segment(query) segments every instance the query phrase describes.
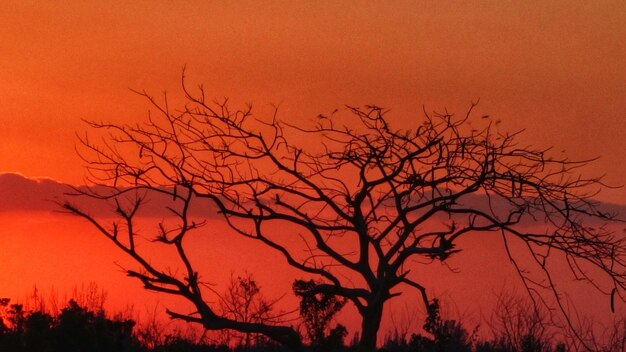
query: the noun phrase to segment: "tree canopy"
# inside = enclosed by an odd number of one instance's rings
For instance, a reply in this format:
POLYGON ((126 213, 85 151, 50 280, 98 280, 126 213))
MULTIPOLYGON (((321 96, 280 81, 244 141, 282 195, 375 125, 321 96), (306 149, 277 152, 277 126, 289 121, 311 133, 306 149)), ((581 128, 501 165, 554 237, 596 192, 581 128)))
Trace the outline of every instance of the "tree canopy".
POLYGON ((474 117, 474 104, 462 117, 447 113, 426 113, 400 128, 386 109, 372 105, 321 115, 309 123, 285 122, 275 114, 267 119, 253 117, 251 107, 233 109, 226 100, 219 102, 206 100, 204 90, 189 91, 183 81, 186 104, 179 110, 171 108, 166 98, 160 102, 143 91, 156 112, 143 124, 129 125, 89 122, 91 128, 109 133, 103 142, 83 137, 81 152, 99 192, 81 191, 94 197, 114 202, 119 218, 111 226, 70 201, 64 204, 66 209, 88 220, 140 265, 138 270, 128 269, 128 275, 141 280, 147 289, 182 296, 195 306, 196 313, 168 312, 172 317, 202 324, 207 329, 231 329, 265 335, 297 350, 302 340, 292 327, 242 321, 220 315, 205 297, 206 291, 187 252, 185 238, 203 224, 192 217, 189 210, 195 203, 211 201, 233 232, 269 247, 288 264, 319 280, 300 295, 330 294, 353 303, 362 318, 360 347, 364 351, 374 350, 385 303, 406 290, 414 290, 427 308, 432 303, 426 286, 413 276, 419 265, 414 259, 443 262, 461 250, 458 240, 471 234, 496 234, 504 240, 504 248, 529 291, 546 286, 558 297, 547 262, 554 256, 563 256, 575 276, 592 282, 597 278, 587 275, 589 266, 598 270, 612 282, 612 295, 622 297, 626 282, 624 241, 603 226, 588 226, 589 220, 612 221, 615 215, 604 213, 592 199, 596 190, 604 186, 600 178, 581 176, 578 171, 589 162, 551 156, 548 150, 519 145, 520 133, 502 133, 488 116, 474 117), (152 194, 167 195, 173 201, 166 206, 179 223, 175 226, 158 223, 155 241, 176 248, 184 273, 172 273, 155 265, 137 249, 135 223, 137 211, 152 194), (509 246, 512 240, 520 241, 545 278, 540 283, 521 269, 509 246))

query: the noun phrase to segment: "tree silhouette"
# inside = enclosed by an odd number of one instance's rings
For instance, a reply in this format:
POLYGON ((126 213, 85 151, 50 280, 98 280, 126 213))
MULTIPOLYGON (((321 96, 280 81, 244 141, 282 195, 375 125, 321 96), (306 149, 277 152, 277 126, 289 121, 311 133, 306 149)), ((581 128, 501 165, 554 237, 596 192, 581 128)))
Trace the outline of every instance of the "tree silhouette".
POLYGON ((307 335, 313 346, 323 346, 327 339, 327 331, 332 320, 337 313, 342 309, 346 302, 333 295, 326 293, 311 294, 311 291, 319 284, 312 280, 295 280, 292 286, 294 293, 300 297, 300 314, 303 319, 307 335))
POLYGON ((505 350, 528 351, 551 351, 554 339, 554 324, 550 322, 548 312, 540 306, 533 307, 532 303, 524 297, 516 296, 509 294, 501 293, 498 297, 490 321, 490 327, 495 340, 501 349, 505 350))
POLYGON ((438 260, 443 262, 459 251, 458 240, 472 234, 502 237, 505 250, 529 291, 547 288, 559 299, 548 264, 552 258, 565 258, 574 276, 593 282, 587 271, 592 266, 612 282, 614 296, 622 297, 625 281, 624 242, 603 226, 588 226, 588 220, 610 221, 615 216, 603 212, 591 198, 596 190, 604 186, 599 178, 583 178, 577 171, 588 163, 550 156, 549 151, 517 144, 518 133, 501 133, 489 117, 473 118, 472 106, 464 116, 425 113, 403 129, 395 128, 385 109, 376 106, 348 107, 347 112, 322 116, 308 126, 280 121, 275 114, 268 120, 253 119, 251 107, 232 111, 227 102, 206 101, 203 88, 192 94, 182 81, 187 104, 180 110, 170 108, 166 97, 161 103, 143 91, 157 112, 144 123, 132 126, 90 122, 90 127, 108 132, 106 140, 98 142, 83 137, 81 154, 99 191, 82 188, 78 192, 114 202, 120 220, 110 225, 70 201, 63 205, 71 212, 85 218, 139 264, 141 270, 128 270, 128 275, 140 280, 150 290, 182 296, 196 306, 193 315, 169 311, 172 317, 202 324, 207 329, 229 329, 263 334, 296 350, 301 344, 299 335, 290 327, 244 322, 222 316, 204 299, 202 282, 186 252, 185 238, 202 224, 193 220, 189 210, 193 203, 211 201, 233 231, 272 249, 290 265, 323 281, 311 288, 309 294, 329 294, 345 298, 355 306, 362 318, 360 351, 374 351, 385 303, 408 288, 415 289, 425 306, 431 306, 426 287, 413 275, 416 266, 438 260), (168 208, 179 221, 175 227, 161 223, 155 240, 176 249, 185 273, 172 273, 155 265, 136 248, 135 218, 146 197, 168 195, 168 208), (544 279, 540 282, 519 266, 519 259, 511 249, 512 242, 520 242, 544 279))
POLYGON ((413 342, 421 346, 420 350, 431 350, 437 352, 451 351, 466 352, 471 351, 471 337, 461 324, 455 320, 443 319, 441 318, 440 304, 438 299, 433 299, 428 308, 427 316, 423 327, 425 331, 432 335, 432 339, 427 339, 420 335, 413 336, 413 342))
MULTIPOLYGON (((14 304, 6 311, 7 315, 0 315, 0 321, 7 320, 11 328, 0 330, 0 350, 4 352, 22 351, 35 352, 80 352, 84 351, 105 352, 132 352, 146 351, 133 333, 134 320, 115 318, 111 319, 106 317, 104 311, 94 312, 80 305, 75 300, 70 300, 60 313, 54 316, 42 310, 26 311, 20 304, 14 304)), ((5 309, 7 301, 3 300, 0 304, 5 309)))
MULTIPOLYGON (((264 297, 259 286, 251 273, 246 272, 241 276, 231 276, 231 281, 226 291, 220 295, 220 309, 221 315, 234 320, 246 323, 273 324, 278 324, 281 320, 283 313, 273 311, 278 300, 269 300, 264 297)), ((247 350, 251 347, 253 342, 262 340, 259 335, 248 332, 242 334, 228 334, 226 343, 237 346, 242 347, 247 350)))

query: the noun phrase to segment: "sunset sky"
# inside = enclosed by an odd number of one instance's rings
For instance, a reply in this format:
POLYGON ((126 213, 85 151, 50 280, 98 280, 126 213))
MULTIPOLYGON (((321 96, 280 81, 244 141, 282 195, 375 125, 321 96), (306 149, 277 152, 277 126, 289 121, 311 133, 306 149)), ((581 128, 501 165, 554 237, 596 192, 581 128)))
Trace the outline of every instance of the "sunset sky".
MULTIPOLYGON (((389 117, 402 123, 421 116, 422 106, 428 111, 450 111, 463 115, 472 102, 481 99, 476 114, 489 114, 502 121, 500 129, 511 131, 526 129, 519 139, 524 144, 553 148, 554 155, 579 159, 600 158, 582 172, 591 176, 603 175, 610 186, 626 184, 626 1, 491 1, 487 2, 375 1, 49 1, 7 0, 0 4, 0 171, 20 174, 27 178, 49 178, 61 183, 80 185, 86 172, 75 151, 77 137, 87 131, 82 119, 133 123, 145 120, 149 107, 145 100, 128 89, 145 90, 158 97, 165 90, 174 101, 181 97, 180 76, 185 65, 190 85, 203 84, 209 95, 219 99, 229 97, 234 104, 252 103, 260 114, 278 104, 280 119, 302 121, 347 105, 377 104, 391 109, 389 117)), ((36 216, 53 208, 30 193, 34 180, 0 176, 1 216, 5 221, 0 237, 8 246, 0 254, 0 290, 0 296, 17 295, 38 282, 52 286, 62 272, 64 284, 89 280, 89 267, 79 263, 84 260, 98 267, 96 276, 109 272, 119 276, 100 281, 107 286, 124 279, 106 251, 88 259, 81 248, 94 244, 86 240, 74 241, 70 232, 88 232, 90 228, 64 215, 36 216), (21 239, 35 244, 26 256, 21 239), (7 200, 28 193, 29 201, 7 200), (56 262, 56 268, 28 266, 29 261, 45 267, 56 262), (62 252, 68 254, 59 261, 52 260, 62 252)), ((602 192, 597 199, 626 206, 626 187, 602 192)), ((271 275, 260 274, 268 286, 273 284, 271 275)))

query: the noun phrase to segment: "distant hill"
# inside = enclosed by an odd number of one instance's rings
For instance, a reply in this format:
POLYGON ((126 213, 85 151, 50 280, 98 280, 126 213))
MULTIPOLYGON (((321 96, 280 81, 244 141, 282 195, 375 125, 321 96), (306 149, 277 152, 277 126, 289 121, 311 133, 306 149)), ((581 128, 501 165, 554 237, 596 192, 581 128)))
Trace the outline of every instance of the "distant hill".
MULTIPOLYGON (((1 173, 0 178, 0 212, 22 211, 39 212, 53 212, 62 210, 58 203, 67 200, 74 202, 92 214, 102 216, 112 215, 115 208, 113 204, 95 200, 87 197, 75 197, 68 194, 77 192, 72 186, 49 178, 29 178, 17 173, 1 173)), ((170 196, 153 194, 147 200, 140 212, 140 216, 155 217, 165 217, 169 215, 165 207, 175 205, 170 196)), ((219 216, 215 207, 207 201, 196 204, 191 210, 191 215, 210 218, 219 216)), ((604 212, 615 214, 620 214, 620 218, 626 220, 626 204, 599 203, 599 208, 604 212)), ((464 198, 466 203, 484 204, 480 195, 471 195, 464 198)), ((105 188, 98 187, 97 191, 107 192, 105 188)), ((80 190, 86 190, 85 186, 81 186, 80 190)))

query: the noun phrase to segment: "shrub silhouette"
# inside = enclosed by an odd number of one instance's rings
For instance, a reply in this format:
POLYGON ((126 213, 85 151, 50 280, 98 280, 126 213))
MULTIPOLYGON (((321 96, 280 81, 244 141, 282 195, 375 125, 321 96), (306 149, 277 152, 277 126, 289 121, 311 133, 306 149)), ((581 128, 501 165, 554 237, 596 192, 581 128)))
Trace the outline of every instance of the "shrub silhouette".
POLYGON ((442 319, 440 312, 440 304, 438 299, 433 299, 429 306, 423 329, 433 336, 431 338, 418 334, 412 336, 410 343, 411 346, 419 351, 440 352, 448 351, 467 352, 472 351, 472 343, 470 335, 464 327, 460 323, 455 320, 450 320, 442 319))
POLYGON ((25 312, 22 305, 16 304, 11 305, 0 317, 0 328, 0 351, 7 352, 83 352, 87 351, 100 352, 131 352, 144 350, 133 333, 134 320, 108 319, 103 311, 95 312, 81 306, 71 299, 56 318, 43 311, 25 312))
POLYGON ((346 300, 325 292, 317 293, 311 291, 319 284, 312 280, 307 281, 301 280, 296 280, 293 284, 293 290, 296 295, 300 297, 300 301, 299 310, 305 326, 307 335, 312 346, 323 351, 342 348, 344 344, 344 339, 347 334, 346 328, 340 324, 329 331, 328 336, 326 333, 332 320, 345 304, 346 300))
POLYGON ((112 351, 116 351, 123 352, 136 350, 137 345, 133 334, 133 327, 136 323, 131 320, 112 320, 105 317, 104 311, 96 312, 89 311, 85 308, 78 305, 74 300, 70 300, 67 307, 62 310, 59 316, 58 324, 53 331, 60 349, 68 352, 93 351, 105 352, 112 351))
MULTIPOLYGON (((218 345, 194 341, 177 334, 166 334, 162 343, 157 346, 142 345, 134 330, 135 322, 129 319, 108 318, 103 310, 93 310, 85 307, 72 300, 55 316, 40 310, 26 311, 22 305, 9 303, 8 299, 0 300, 0 352, 189 352, 287 352, 286 348, 274 343, 256 341, 249 346, 241 345, 231 349, 225 345, 218 345)), ((470 334, 462 322, 442 317, 439 300, 434 299, 431 303, 423 324, 425 334, 415 333, 408 340, 405 335, 396 335, 384 342, 380 352, 560 352, 581 350, 580 345, 570 344, 571 340, 557 341, 554 334, 547 335, 540 329, 528 329, 522 326, 520 340, 513 340, 506 337, 506 332, 494 330, 493 339, 476 341, 475 332, 470 334)), ((348 351, 353 352, 359 351, 359 346, 354 343, 350 346, 345 346, 343 341, 347 333, 346 328, 339 324, 325 335, 322 342, 308 347, 304 350, 311 352, 315 351, 334 352, 348 351)), ((493 314, 489 323, 496 327, 495 323, 518 324, 518 316, 493 314)), ((606 348, 602 347, 594 350, 603 351, 623 350, 624 342, 622 339, 606 348)), ((626 327, 620 319, 612 328, 619 332, 618 336, 623 336, 626 327)), ((522 301, 512 300, 501 300, 510 310, 522 301)), ((544 321, 535 317, 541 325, 547 325, 544 321)))
POLYGON ((50 352, 54 351, 53 336, 53 331, 52 329, 54 321, 53 317, 49 314, 42 312, 33 312, 26 318, 25 329, 23 339, 23 343, 25 350, 35 352, 50 352))

